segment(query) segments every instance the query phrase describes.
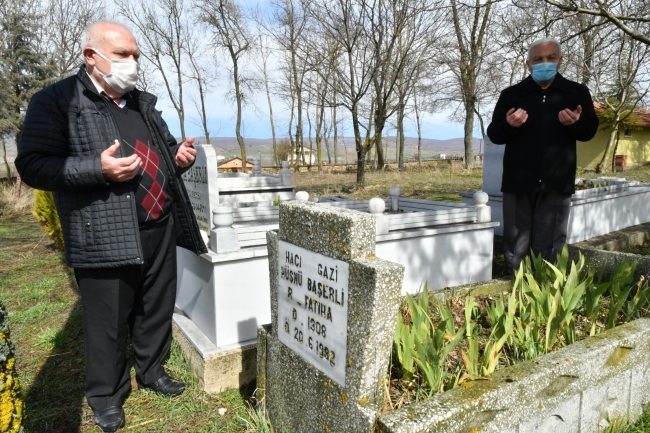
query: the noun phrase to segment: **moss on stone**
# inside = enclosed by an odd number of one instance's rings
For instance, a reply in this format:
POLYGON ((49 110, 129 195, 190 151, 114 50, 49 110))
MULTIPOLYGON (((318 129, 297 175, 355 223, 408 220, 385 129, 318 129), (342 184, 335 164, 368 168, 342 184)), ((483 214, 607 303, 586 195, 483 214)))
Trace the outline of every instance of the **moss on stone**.
POLYGON ((24 405, 22 397, 20 384, 15 371, 15 348, 10 339, 10 334, 7 322, 7 312, 4 305, 0 300, 0 433, 19 433, 24 431, 23 427, 24 405))

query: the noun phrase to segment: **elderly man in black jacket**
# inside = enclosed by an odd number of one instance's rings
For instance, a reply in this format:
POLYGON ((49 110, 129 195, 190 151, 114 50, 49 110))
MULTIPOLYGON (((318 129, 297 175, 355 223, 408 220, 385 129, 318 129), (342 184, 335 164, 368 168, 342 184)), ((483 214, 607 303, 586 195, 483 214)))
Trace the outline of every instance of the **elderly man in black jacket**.
POLYGON ((506 145, 503 162, 503 176, 502 181, 504 228, 504 254, 508 272, 516 270, 530 249, 552 263, 565 244, 571 198, 575 190, 576 154, 576 140, 589 141, 595 134, 599 124, 589 91, 584 85, 566 79, 556 71, 562 60, 559 42, 554 39, 541 39, 531 45, 526 63, 531 75, 519 83, 502 91, 494 111, 492 121, 486 132, 493 143, 506 145))
POLYGON ((161 364, 169 349, 171 341, 171 324, 176 292, 176 244, 200 254, 206 251, 180 175, 193 164, 196 152, 192 146, 194 137, 178 145, 155 106, 157 98, 134 88, 139 72, 138 58, 140 54, 135 38, 127 28, 113 22, 96 22, 86 30, 83 54, 85 62, 77 74, 45 88, 31 99, 25 118, 16 165, 23 180, 34 188, 53 191, 64 235, 66 261, 74 270, 82 298, 86 368, 86 395, 96 422, 103 431, 115 431, 124 425, 123 403, 130 392, 130 370, 126 361, 127 333, 131 337, 135 358, 136 379, 139 386, 166 395, 180 395, 186 385, 167 376, 161 364))

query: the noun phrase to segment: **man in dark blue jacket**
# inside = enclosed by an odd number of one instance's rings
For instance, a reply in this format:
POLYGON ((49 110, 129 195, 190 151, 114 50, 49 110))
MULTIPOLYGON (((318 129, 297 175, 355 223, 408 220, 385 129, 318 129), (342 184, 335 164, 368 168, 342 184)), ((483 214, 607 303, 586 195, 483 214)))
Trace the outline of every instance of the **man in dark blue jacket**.
POLYGON ((139 70, 138 59, 140 53, 135 38, 127 28, 113 22, 97 22, 86 30, 83 54, 85 63, 76 75, 62 80, 38 92, 31 100, 25 118, 16 164, 23 180, 34 188, 53 191, 64 237, 66 262, 74 269, 82 298, 86 370, 86 398, 102 431, 115 431, 126 423, 122 406, 130 391, 130 370, 126 361, 127 333, 131 337, 135 358, 136 379, 139 386, 166 395, 180 395, 186 385, 167 376, 161 364, 169 349, 171 341, 171 324, 176 292, 176 244, 200 254, 206 251, 180 175, 193 164, 196 152, 192 146, 193 136, 179 146, 155 107, 156 97, 135 88, 139 70))
POLYGON ((594 110, 592 98, 587 87, 563 77, 556 71, 562 60, 559 42, 554 39, 542 39, 533 43, 529 49, 527 65, 531 75, 519 83, 502 91, 494 111, 492 120, 486 132, 493 144, 506 144, 503 162, 502 184, 504 225, 504 252, 507 269, 510 273, 518 268, 521 262, 531 249, 536 254, 542 254, 544 259, 553 262, 565 243, 572 194, 575 192, 576 152, 576 140, 588 141, 596 134, 599 122, 594 110))

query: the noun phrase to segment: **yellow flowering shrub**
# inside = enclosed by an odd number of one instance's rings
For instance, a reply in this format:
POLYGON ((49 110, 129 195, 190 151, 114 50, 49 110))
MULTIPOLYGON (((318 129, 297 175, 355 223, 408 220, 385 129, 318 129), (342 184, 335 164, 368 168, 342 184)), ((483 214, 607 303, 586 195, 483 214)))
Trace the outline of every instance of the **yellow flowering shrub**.
POLYGON ((0 433, 22 433, 24 430, 22 424, 24 412, 24 404, 22 398, 19 381, 15 371, 15 349, 10 337, 7 321, 7 312, 4 305, 0 300, 0 433))
POLYGON ((48 191, 34 190, 34 197, 35 201, 33 211, 32 213, 37 219, 46 233, 50 236, 57 246, 58 248, 62 249, 64 244, 62 231, 59 218, 52 193, 48 191))

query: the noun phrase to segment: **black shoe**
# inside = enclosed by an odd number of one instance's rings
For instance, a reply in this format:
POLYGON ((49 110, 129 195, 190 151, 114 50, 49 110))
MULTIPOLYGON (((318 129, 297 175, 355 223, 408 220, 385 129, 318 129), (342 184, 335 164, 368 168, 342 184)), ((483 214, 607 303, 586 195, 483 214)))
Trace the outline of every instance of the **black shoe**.
POLYGON ((169 376, 165 374, 154 383, 153 385, 149 386, 143 385, 139 383, 138 386, 141 389, 145 389, 153 391, 164 396, 176 396, 180 395, 184 392, 186 384, 181 381, 174 379, 169 376))
POLYGON ((123 409, 121 406, 112 406, 105 409, 94 411, 94 422, 100 427, 103 432, 116 432, 117 430, 125 425, 125 417, 123 409))

